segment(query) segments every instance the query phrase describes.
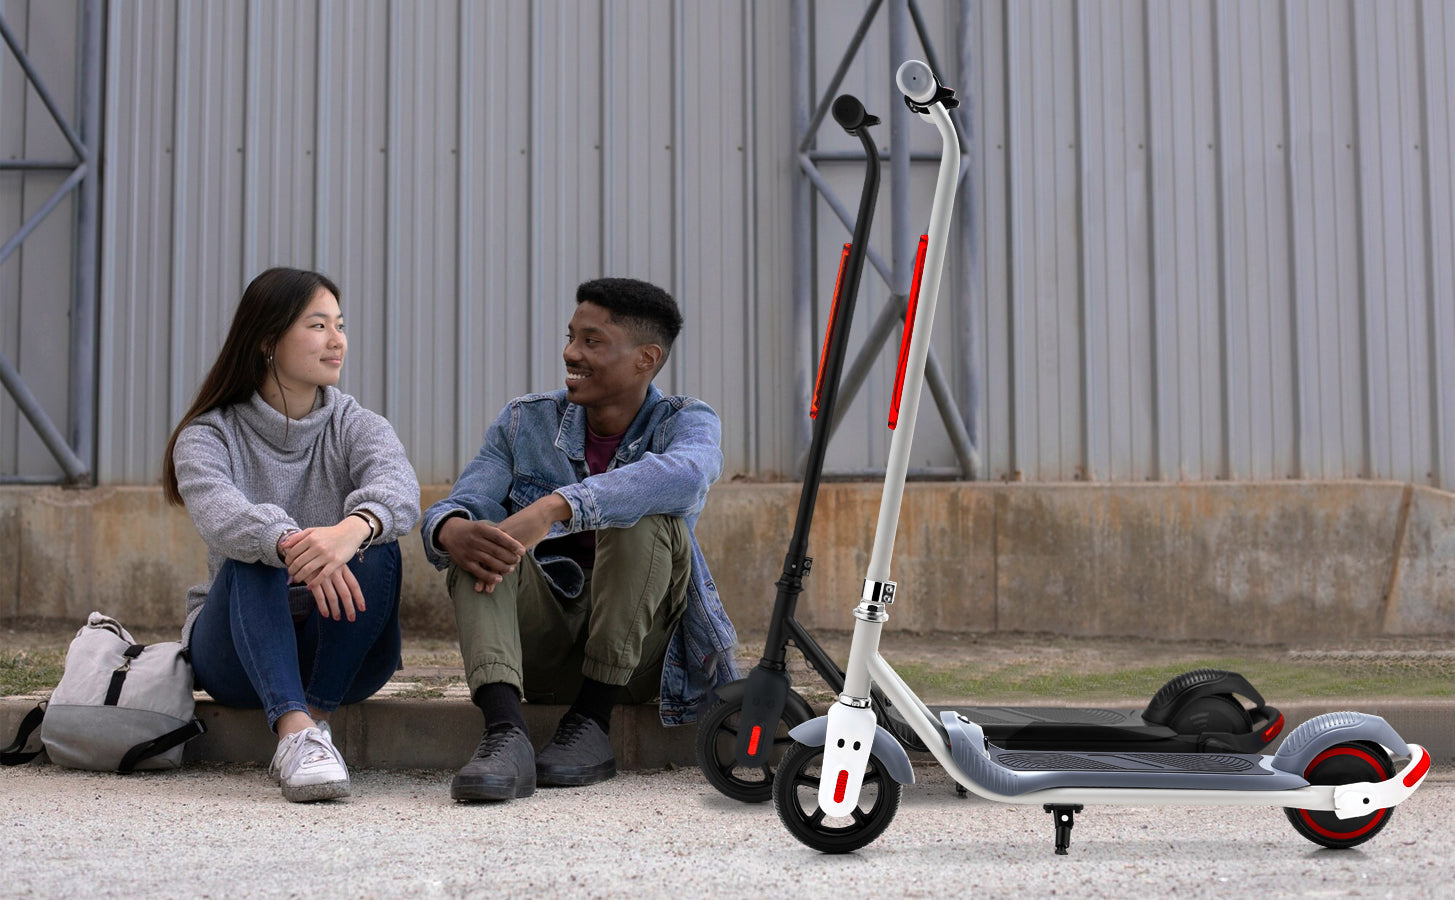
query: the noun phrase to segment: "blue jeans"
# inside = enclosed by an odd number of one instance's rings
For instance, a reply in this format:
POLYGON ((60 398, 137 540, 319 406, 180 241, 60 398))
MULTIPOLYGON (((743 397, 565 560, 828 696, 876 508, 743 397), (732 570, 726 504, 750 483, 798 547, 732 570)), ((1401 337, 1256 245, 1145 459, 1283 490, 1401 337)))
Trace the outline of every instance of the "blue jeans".
POLYGON ((376 693, 399 668, 401 648, 399 601, 401 586, 401 556, 397 541, 372 547, 348 563, 368 606, 353 622, 322 617, 315 606, 301 622, 295 623, 290 609, 287 569, 227 559, 220 569, 191 633, 190 654, 197 684, 223 706, 265 710, 270 729, 285 712, 315 709, 330 713, 340 705, 358 702, 376 693))

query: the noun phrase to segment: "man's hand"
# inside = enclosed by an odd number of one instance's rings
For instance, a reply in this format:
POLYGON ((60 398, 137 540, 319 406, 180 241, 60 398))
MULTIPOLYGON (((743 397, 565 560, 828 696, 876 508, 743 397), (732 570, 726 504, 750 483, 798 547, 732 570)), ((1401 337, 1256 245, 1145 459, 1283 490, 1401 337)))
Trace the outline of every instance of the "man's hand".
POLYGON ((473 521, 461 516, 453 516, 442 523, 436 532, 435 541, 457 566, 475 578, 474 590, 490 593, 506 574, 513 572, 528 548, 503 529, 484 521, 473 521))
POLYGON ((500 523, 500 528, 513 537, 528 550, 532 548, 545 538, 551 527, 558 521, 568 521, 572 515, 572 510, 567 500, 558 494, 552 493, 534 502, 529 506, 510 516, 500 523))

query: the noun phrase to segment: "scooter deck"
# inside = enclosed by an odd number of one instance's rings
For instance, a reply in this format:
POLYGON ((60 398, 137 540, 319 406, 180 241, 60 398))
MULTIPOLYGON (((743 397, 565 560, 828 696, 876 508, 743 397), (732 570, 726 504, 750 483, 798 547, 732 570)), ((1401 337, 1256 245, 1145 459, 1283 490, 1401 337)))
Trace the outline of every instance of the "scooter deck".
POLYGON ((1384 745, 1397 757, 1411 754, 1409 746, 1379 717, 1353 712, 1325 713, 1298 726, 1273 755, 1230 753, 1075 752, 1055 750, 1009 750, 988 743, 980 725, 946 711, 939 715, 955 764, 977 784, 1006 797, 1059 788, 1175 789, 1182 790, 1263 791, 1295 790, 1308 784, 1301 775, 1318 752, 1341 741, 1366 741, 1384 745))
MULTIPOLYGON (((1039 707, 989 707, 978 706, 952 709, 982 726, 987 738, 998 746, 1008 749, 1026 749, 1049 748, 1062 743, 1075 750, 1114 750, 1133 745, 1142 750, 1173 750, 1197 746, 1197 736, 1181 736, 1169 727, 1146 722, 1138 709, 1116 709, 1039 707)), ((937 714, 943 708, 932 708, 937 714)))
POLYGON ((1271 769, 1268 756, 1249 754, 1118 752, 1087 752, 1006 750, 991 746, 990 758, 998 766, 1021 775, 1029 791, 1055 787, 1178 788, 1225 790, 1272 790, 1295 789, 1307 783, 1299 776, 1271 769))
POLYGON ((1012 750, 988 744, 978 724, 957 721, 951 712, 940 716, 950 737, 951 751, 957 765, 977 782, 998 793, 1011 796, 1056 788, 1166 788, 1218 790, 1292 790, 1308 784, 1302 777, 1271 766, 1272 757, 1256 754, 1214 753, 1165 753, 1138 751, 1077 752, 1058 750, 1012 750))
POLYGON ((1255 712, 1252 730, 1242 734, 1203 733, 1181 734, 1167 726, 1146 722, 1141 710, 1119 709, 1042 707, 964 707, 930 706, 936 716, 946 711, 962 715, 981 726, 987 739, 1003 749, 1065 749, 1081 751, 1120 751, 1187 753, 1212 750, 1255 752, 1268 744, 1261 736, 1278 716, 1277 711, 1266 707, 1255 712))

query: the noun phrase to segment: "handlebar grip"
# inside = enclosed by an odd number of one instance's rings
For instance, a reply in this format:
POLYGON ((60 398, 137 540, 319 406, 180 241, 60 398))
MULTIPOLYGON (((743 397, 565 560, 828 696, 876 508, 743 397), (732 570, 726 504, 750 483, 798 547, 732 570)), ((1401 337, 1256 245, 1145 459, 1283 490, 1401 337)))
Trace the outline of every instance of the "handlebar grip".
POLYGON ((849 94, 843 94, 836 98, 832 105, 832 115, 841 127, 852 133, 867 124, 877 124, 878 120, 874 117, 868 115, 861 101, 849 94))
POLYGON ((896 74, 896 82, 901 92, 913 102, 921 104, 929 103, 935 96, 939 87, 939 82, 928 64, 920 60, 908 60, 901 65, 896 74))

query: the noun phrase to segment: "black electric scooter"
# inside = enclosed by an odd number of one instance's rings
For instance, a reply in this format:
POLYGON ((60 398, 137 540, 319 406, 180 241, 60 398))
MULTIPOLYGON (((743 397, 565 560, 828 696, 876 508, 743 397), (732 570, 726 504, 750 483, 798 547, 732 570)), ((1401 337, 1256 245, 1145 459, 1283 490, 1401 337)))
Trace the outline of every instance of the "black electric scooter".
MULTIPOLYGON (((797 602, 812 564, 806 548, 823 469, 879 185, 879 156, 867 128, 880 123, 854 96, 840 95, 831 108, 836 122, 862 143, 866 156, 865 178, 851 242, 843 248, 810 410, 814 426, 794 529, 778 588, 762 659, 746 678, 717 688, 715 703, 699 721, 696 747, 697 759, 707 780, 722 793, 745 803, 770 800, 775 765, 792 741, 787 731, 816 716, 806 700, 792 689, 786 666, 787 647, 793 645, 836 694, 843 689, 844 673, 795 617, 797 602)), ((1138 750, 1152 752, 1259 752, 1281 733, 1285 721, 1240 674, 1201 668, 1168 680, 1143 710, 1030 707, 972 707, 953 710, 977 723, 996 746, 1007 749, 1138 750)), ((924 744, 876 687, 871 695, 878 720, 909 750, 925 751, 924 744)), ((924 262, 925 241, 921 239, 906 318, 911 324, 924 262)), ((902 380, 911 326, 906 326, 897 377, 902 380)))

